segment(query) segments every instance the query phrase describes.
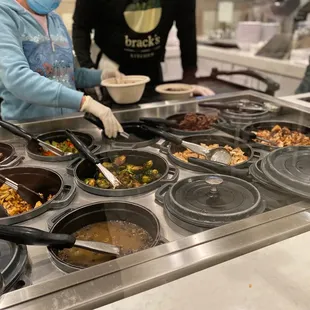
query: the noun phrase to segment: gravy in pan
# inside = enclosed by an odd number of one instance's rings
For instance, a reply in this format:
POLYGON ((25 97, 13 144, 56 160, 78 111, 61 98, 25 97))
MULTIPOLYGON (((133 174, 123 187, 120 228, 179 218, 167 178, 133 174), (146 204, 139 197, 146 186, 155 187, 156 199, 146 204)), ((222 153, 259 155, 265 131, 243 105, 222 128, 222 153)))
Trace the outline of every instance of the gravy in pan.
MULTIPOLYGON (((79 240, 88 241, 95 241, 109 243, 120 247, 121 251, 120 256, 131 254, 150 247, 153 242, 153 239, 147 231, 135 224, 124 221, 110 221, 106 222, 101 222, 89 225, 72 234, 79 240)), ((110 260, 114 258, 113 256, 73 247, 73 248, 64 249, 58 252, 58 257, 63 261, 70 264, 81 267, 90 267, 110 260)))

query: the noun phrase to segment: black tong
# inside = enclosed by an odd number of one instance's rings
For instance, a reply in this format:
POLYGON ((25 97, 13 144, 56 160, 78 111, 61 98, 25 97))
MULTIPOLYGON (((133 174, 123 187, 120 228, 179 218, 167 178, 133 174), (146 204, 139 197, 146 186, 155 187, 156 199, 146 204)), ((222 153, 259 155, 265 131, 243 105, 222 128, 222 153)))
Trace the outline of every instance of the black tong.
POLYGON ((192 157, 188 159, 188 162, 206 169, 208 173, 210 170, 216 173, 221 173, 219 174, 227 175, 243 179, 250 179, 249 172, 250 171, 246 168, 242 169, 218 163, 215 163, 211 161, 200 159, 194 158, 192 157))
POLYGON ((238 138, 239 138, 247 142, 250 142, 256 139, 257 140, 267 143, 274 146, 277 146, 277 144, 273 141, 268 140, 261 137, 257 136, 257 133, 253 131, 249 132, 244 130, 240 128, 235 128, 230 126, 228 127, 222 124, 212 124, 212 127, 219 130, 238 138))

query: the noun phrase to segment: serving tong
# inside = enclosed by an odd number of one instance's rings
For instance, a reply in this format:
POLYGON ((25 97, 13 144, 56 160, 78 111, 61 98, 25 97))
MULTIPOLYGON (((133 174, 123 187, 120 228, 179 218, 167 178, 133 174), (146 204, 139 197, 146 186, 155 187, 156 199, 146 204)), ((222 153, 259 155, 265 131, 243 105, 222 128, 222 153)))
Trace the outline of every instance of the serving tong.
POLYGON ((68 156, 73 154, 70 152, 64 152, 58 148, 43 141, 39 139, 35 136, 26 131, 18 126, 15 125, 11 123, 1 120, 0 121, 0 125, 11 133, 24 139, 27 141, 34 141, 39 145, 46 151, 51 151, 54 155, 59 156, 68 156))
POLYGON ((172 134, 166 132, 157 128, 154 128, 146 125, 142 125, 141 128, 148 131, 153 133, 153 134, 163 138, 168 141, 177 145, 180 145, 192 151, 193 152, 206 157, 207 160, 210 160, 216 162, 225 164, 229 164, 231 161, 231 156, 229 152, 223 147, 219 147, 214 149, 208 149, 197 144, 185 141, 178 137, 172 134))
MULTIPOLYGON (((85 113, 83 118, 95 125, 101 129, 105 129, 103 125, 101 120, 92 114, 90 113, 85 113)), ((124 132, 120 132, 119 135, 126 139, 129 139, 130 137, 130 135, 128 133, 124 132)))
POLYGON ((21 198, 31 205, 33 208, 35 205, 39 200, 42 204, 45 203, 43 195, 40 194, 34 191, 22 184, 19 184, 1 174, 0 175, 0 182, 1 182, 5 184, 14 190, 19 194, 21 198))
POLYGON ((95 156, 79 138, 73 134, 70 130, 66 130, 66 133, 69 138, 78 151, 85 155, 86 159, 90 161, 91 163, 95 164, 100 171, 112 185, 114 189, 121 186, 122 185, 120 181, 106 168, 103 166, 97 156, 95 156))
POLYGON ((222 164, 216 164, 210 161, 208 161, 201 159, 190 157, 189 159, 188 157, 188 162, 206 169, 209 173, 219 173, 221 174, 228 175, 243 179, 247 179, 249 176, 249 170, 244 168, 242 169, 222 164))
POLYGON ((51 233, 37 229, 28 227, 20 226, 16 226, 0 225, 0 239, 1 239, 18 244, 29 245, 34 245, 54 247, 59 249, 76 247, 97 252, 102 253, 106 253, 111 254, 117 256, 120 254, 120 248, 116 246, 107 243, 101 242, 89 241, 77 240, 73 235, 65 234, 61 234, 51 233))
POLYGON ((139 118, 140 121, 150 126, 155 127, 153 126, 172 127, 176 127, 178 124, 177 120, 168 120, 160 118, 152 118, 146 117, 143 117, 139 118))
POLYGON ((222 124, 212 124, 211 126, 214 128, 231 135, 234 137, 238 137, 246 141, 251 141, 256 139, 263 142, 270 144, 273 146, 277 146, 276 142, 262 138, 262 137, 257 136, 257 132, 253 131, 249 132, 250 131, 246 131, 240 128, 237 129, 230 126, 231 127, 228 127, 222 124))

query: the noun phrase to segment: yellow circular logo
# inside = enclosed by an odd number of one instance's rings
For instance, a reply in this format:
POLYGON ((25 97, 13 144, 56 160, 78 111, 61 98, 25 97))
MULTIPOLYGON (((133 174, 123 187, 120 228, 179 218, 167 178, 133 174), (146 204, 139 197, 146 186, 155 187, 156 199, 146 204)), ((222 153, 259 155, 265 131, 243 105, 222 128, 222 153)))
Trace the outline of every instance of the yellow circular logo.
POLYGON ((128 5, 124 13, 124 16, 128 26, 137 33, 148 33, 154 30, 158 25, 160 21, 162 14, 162 10, 160 0, 137 0, 132 3, 128 5))

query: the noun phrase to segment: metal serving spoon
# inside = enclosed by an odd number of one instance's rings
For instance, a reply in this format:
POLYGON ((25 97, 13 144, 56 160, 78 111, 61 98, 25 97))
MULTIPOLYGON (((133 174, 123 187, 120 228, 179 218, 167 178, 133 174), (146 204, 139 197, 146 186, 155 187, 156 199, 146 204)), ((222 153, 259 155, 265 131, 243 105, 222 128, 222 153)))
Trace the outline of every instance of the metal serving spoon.
POLYGON ((158 129, 144 125, 140 127, 150 132, 165 139, 166 140, 177 145, 181 145, 185 148, 189 149, 193 152, 206 157, 209 160, 225 164, 229 164, 231 161, 231 156, 230 154, 225 148, 221 147, 213 149, 208 149, 197 144, 185 141, 184 141, 180 138, 176 136, 158 129))
POLYGON ((106 243, 101 242, 87 241, 77 240, 73 235, 65 234, 61 234, 51 233, 33 228, 21 226, 16 226, 0 225, 0 239, 1 239, 18 244, 29 245, 37 245, 48 246, 62 249, 67 248, 77 247, 101 253, 105 253, 112 254, 118 256, 120 253, 120 248, 116 246, 106 243))

